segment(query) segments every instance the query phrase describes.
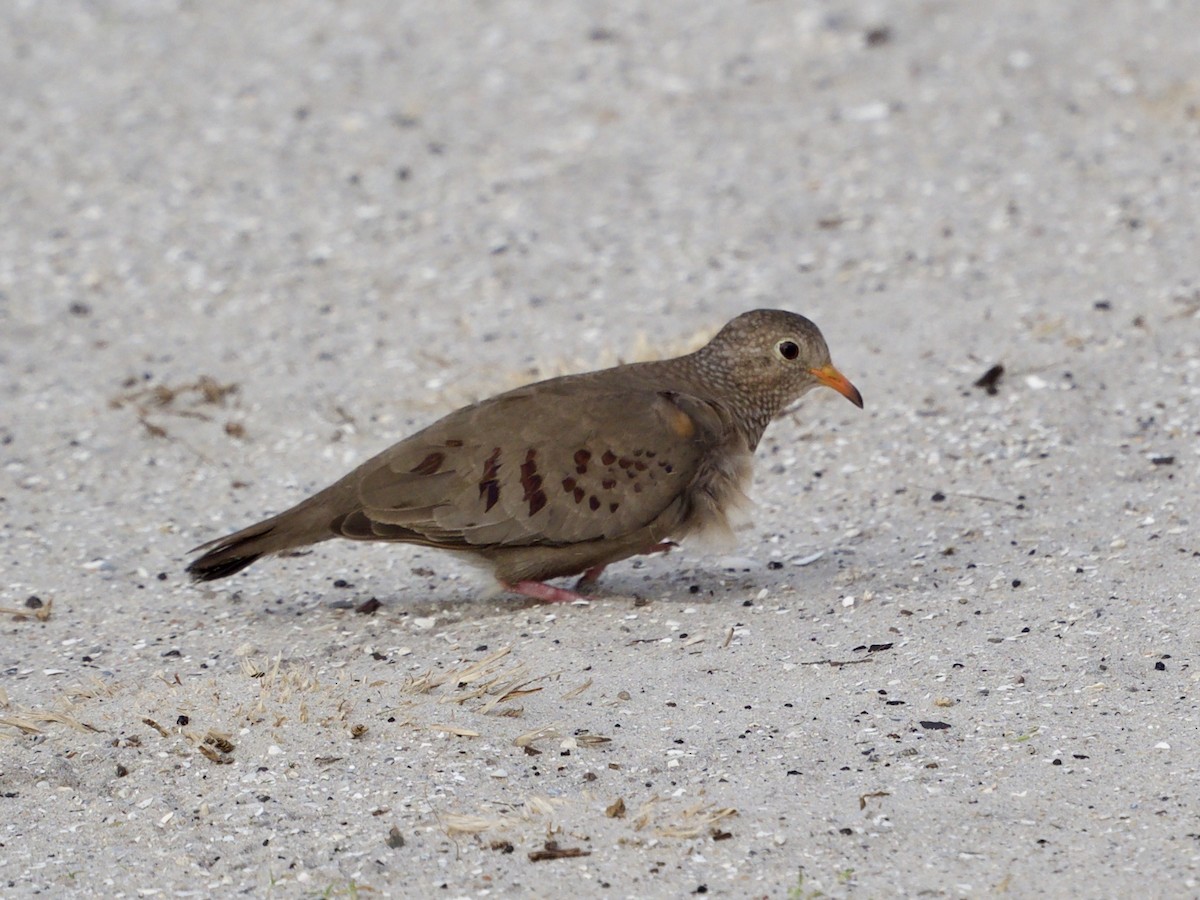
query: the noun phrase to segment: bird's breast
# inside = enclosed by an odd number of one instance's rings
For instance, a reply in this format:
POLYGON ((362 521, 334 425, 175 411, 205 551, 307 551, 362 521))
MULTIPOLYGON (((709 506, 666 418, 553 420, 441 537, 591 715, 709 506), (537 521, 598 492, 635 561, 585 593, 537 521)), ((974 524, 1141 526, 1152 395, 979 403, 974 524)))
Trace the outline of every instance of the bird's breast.
POLYGON ((714 450, 705 457, 687 493, 683 533, 699 535, 723 543, 732 541, 734 530, 749 523, 752 503, 747 493, 752 476, 752 454, 742 441, 738 440, 714 450))

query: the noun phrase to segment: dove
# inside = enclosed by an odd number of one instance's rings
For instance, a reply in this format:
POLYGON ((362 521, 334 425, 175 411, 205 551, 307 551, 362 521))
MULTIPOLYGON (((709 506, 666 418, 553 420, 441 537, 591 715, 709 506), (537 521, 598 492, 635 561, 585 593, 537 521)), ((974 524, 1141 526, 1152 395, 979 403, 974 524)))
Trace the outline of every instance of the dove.
POLYGON ((737 315, 700 349, 671 359, 627 364, 533 383, 463 407, 374 456, 331 485, 281 513, 195 548, 187 572, 199 583, 231 576, 263 557, 334 539, 416 544, 448 551, 489 569, 502 589, 546 602, 572 601, 594 584, 606 566, 632 556, 665 551, 690 535, 729 532, 731 514, 745 505, 755 449, 770 422, 816 386, 830 387, 862 409, 862 395, 832 363, 823 335, 809 319, 789 311, 762 309, 737 315), (549 579, 580 575, 575 591, 550 584, 549 579))

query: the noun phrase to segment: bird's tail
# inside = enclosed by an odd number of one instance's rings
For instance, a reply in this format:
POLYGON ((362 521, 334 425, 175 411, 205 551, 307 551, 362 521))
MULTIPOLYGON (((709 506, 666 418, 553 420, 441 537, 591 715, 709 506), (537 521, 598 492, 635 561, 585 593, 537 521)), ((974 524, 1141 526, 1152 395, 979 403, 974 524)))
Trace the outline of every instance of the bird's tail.
POLYGON ((186 572, 197 582, 217 580, 234 574, 251 565, 261 557, 318 542, 335 536, 328 526, 328 517, 319 506, 308 501, 275 516, 236 532, 198 546, 192 552, 204 552, 187 566, 186 572))

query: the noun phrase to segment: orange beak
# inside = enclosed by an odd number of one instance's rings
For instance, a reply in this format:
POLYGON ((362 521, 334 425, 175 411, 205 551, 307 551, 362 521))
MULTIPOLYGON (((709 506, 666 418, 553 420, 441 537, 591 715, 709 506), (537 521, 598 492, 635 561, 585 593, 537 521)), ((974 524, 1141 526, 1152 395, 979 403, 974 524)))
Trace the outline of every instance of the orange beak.
POLYGON ((833 389, 844 396, 859 408, 863 408, 863 402, 861 394, 855 386, 831 364, 818 368, 810 369, 810 373, 822 384, 833 389))

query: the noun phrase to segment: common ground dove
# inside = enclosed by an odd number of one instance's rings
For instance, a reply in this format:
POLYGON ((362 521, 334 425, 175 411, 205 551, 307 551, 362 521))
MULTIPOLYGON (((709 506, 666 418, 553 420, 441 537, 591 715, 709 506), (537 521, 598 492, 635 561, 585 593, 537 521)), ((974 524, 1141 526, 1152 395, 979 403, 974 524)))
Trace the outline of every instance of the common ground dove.
POLYGON ((770 420, 814 387, 826 384, 862 408, 860 392, 832 365, 824 338, 812 321, 784 310, 755 310, 732 319, 705 347, 674 359, 631 364, 543 381, 461 408, 370 459, 332 485, 282 513, 195 549, 204 552, 186 569, 197 582, 230 576, 264 556, 335 538, 420 544, 463 554, 491 569, 502 588, 545 601, 573 600, 580 594, 544 583, 547 579, 584 573, 580 583, 593 583, 606 565, 631 556, 663 550, 690 533, 729 529, 728 514, 745 500, 753 453, 770 420))

